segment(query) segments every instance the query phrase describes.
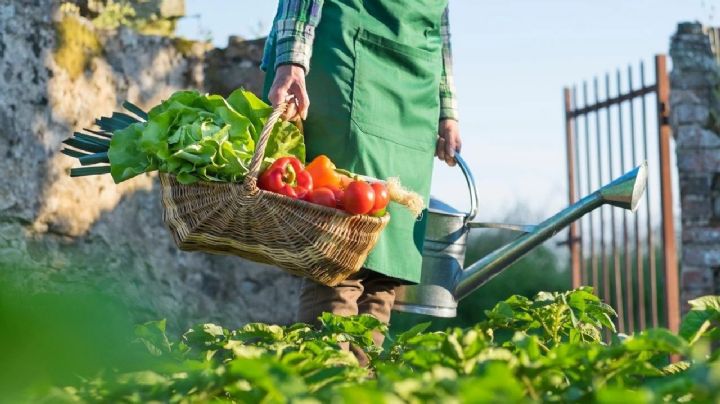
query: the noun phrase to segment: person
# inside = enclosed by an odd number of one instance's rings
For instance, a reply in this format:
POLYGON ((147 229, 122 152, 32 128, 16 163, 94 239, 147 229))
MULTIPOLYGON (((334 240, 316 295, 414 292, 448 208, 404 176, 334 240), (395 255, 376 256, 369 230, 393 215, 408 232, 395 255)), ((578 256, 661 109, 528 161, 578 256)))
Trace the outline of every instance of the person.
MULTIPOLYGON (((292 94, 297 102, 295 114, 303 119, 308 160, 322 154, 327 155, 338 167, 376 178, 399 177, 403 185, 423 196, 428 202, 434 155, 451 165, 455 164, 454 157, 461 147, 452 67, 447 0, 280 0, 272 28, 265 46, 262 67, 266 72, 264 97, 275 106, 292 94)), ((390 204, 391 219, 361 271, 333 288, 304 279, 301 288, 297 320, 315 325, 323 311, 345 316, 367 313, 388 324, 395 296, 394 288, 403 283, 416 283, 420 281, 422 247, 425 222, 414 217, 404 209, 390 204)), ((374 340, 377 345, 382 345, 383 336, 377 333, 374 340)))

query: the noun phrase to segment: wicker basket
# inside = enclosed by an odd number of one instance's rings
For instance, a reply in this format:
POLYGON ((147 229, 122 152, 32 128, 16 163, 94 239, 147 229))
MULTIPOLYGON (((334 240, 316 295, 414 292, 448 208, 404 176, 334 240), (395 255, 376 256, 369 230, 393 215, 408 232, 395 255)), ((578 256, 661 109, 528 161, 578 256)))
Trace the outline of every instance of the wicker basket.
POLYGON ((203 182, 187 185, 179 184, 173 175, 160 173, 164 221, 168 225, 179 249, 239 256, 253 261, 275 265, 291 273, 306 277, 332 287, 359 270, 389 220, 389 215, 380 218, 363 215, 350 215, 342 211, 294 199, 258 189, 256 183, 268 138, 275 124, 287 105, 282 103, 273 111, 261 133, 247 176, 243 183, 215 183, 203 182))

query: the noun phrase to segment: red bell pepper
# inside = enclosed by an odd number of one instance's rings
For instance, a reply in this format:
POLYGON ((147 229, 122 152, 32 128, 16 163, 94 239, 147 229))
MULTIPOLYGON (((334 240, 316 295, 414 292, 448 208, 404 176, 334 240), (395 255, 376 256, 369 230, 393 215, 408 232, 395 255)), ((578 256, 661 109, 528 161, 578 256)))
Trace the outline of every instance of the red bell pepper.
POLYGON ((262 189, 281 194, 293 198, 302 198, 313 189, 312 177, 309 172, 305 171, 301 162, 295 157, 283 157, 278 159, 260 176, 258 186, 262 189))

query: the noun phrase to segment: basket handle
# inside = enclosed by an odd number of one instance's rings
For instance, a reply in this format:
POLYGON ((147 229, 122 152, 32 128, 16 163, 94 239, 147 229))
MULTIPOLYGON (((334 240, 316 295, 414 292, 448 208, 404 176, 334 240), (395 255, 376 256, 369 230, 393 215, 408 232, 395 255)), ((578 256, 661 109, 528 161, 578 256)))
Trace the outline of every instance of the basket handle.
POLYGON ((258 142, 256 145, 254 154, 251 160, 249 170, 244 182, 245 186, 251 189, 255 189, 257 186, 257 181, 264 156, 267 143, 275 125, 281 116, 286 110, 289 102, 293 100, 295 96, 290 95, 285 100, 274 107, 272 112, 265 124, 259 137, 258 142))

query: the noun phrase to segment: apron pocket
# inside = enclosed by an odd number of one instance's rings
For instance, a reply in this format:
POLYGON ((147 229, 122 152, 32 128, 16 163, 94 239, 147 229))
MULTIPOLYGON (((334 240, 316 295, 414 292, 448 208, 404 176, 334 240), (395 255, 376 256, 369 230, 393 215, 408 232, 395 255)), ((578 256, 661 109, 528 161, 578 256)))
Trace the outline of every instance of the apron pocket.
POLYGON ((437 137, 437 128, 439 117, 439 85, 441 61, 439 52, 433 52, 409 46, 360 29, 355 39, 355 70, 353 87, 351 119, 364 134, 375 136, 397 144, 423 151, 434 150, 437 137))

